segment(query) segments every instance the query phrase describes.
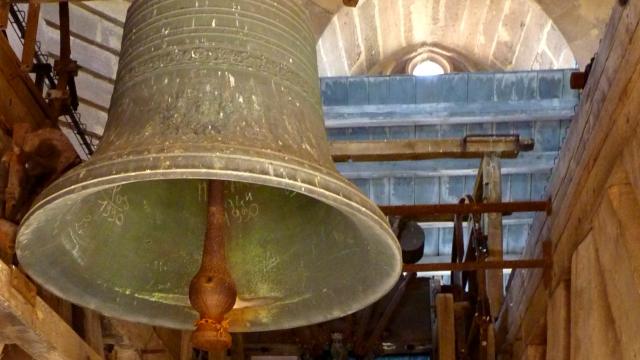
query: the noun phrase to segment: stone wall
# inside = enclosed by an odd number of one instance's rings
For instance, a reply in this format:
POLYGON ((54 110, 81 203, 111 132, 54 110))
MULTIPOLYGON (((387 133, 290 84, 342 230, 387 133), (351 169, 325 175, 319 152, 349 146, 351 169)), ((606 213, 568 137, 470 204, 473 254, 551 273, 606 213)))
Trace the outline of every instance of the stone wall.
POLYGON ((329 24, 318 44, 320 76, 337 76, 367 74, 380 63, 401 55, 404 49, 420 44, 443 47, 463 56, 475 65, 477 70, 524 70, 570 68, 575 67, 575 58, 563 36, 546 13, 532 0, 362 0, 357 8, 343 8, 329 24))

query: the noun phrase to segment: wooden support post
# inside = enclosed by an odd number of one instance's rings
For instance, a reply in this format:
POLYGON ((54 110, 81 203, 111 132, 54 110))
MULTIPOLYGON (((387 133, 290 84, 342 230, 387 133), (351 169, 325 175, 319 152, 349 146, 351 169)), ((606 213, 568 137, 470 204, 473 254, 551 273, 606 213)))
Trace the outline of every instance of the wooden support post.
MULTIPOLYGON (((367 343, 366 348, 365 355, 374 354, 377 346, 379 346, 381 337, 389 322, 392 316, 403 297, 409 282, 416 278, 416 273, 411 272, 403 276, 396 288, 392 298, 386 307, 381 317, 377 323, 367 343)), ((453 305, 451 305, 452 315, 453 317, 453 305)))
POLYGON ((0 219, 0 260, 4 262, 8 265, 12 265, 15 253, 15 243, 17 232, 17 225, 4 219, 0 219))
POLYGON ((24 38, 24 44, 22 56, 22 70, 26 72, 30 72, 33 66, 36 49, 37 34, 40 10, 40 1, 32 0, 29 4, 26 23, 26 32, 24 38))
POLYGON ((571 285, 569 280, 564 280, 553 292, 549 300, 549 304, 547 310, 547 360, 570 360, 570 340, 571 334, 570 330, 571 324, 570 318, 571 308, 570 300, 571 285))
POLYGON ((4 128, 12 129, 15 123, 26 122, 31 124, 38 128, 50 126, 49 115, 50 110, 43 98, 41 93, 37 88, 28 74, 23 73, 20 66, 20 62, 6 37, 0 35, 0 93, 3 95, 0 98, 0 122, 4 128))
POLYGON ((187 352, 186 348, 190 343, 184 343, 184 332, 179 330, 165 328, 159 327, 153 327, 154 333, 164 346, 168 353, 169 357, 176 360, 180 360, 183 356, 183 352, 187 352))
POLYGON ((231 350, 231 359, 234 360, 244 360, 246 356, 245 354, 244 347, 244 337, 242 333, 238 333, 233 335, 233 344, 231 350))
POLYGON ((496 358, 496 336, 495 327, 493 323, 488 325, 487 330, 487 336, 486 351, 485 356, 486 354, 486 360, 495 360, 496 358))
POLYGON ((5 31, 6 31, 7 27, 8 27, 9 13, 10 2, 7 0, 0 0, 0 32, 5 31))
MULTIPOLYGON (((593 236, 589 234, 574 253, 572 262, 571 285, 571 353, 570 358, 574 360, 585 359, 624 359, 620 340, 616 333, 615 322, 613 318, 605 288, 606 279, 600 266, 593 236)), ((623 336, 632 336, 630 333, 623 336)))
POLYGON ((520 360, 543 360, 548 359, 546 351, 546 347, 541 345, 527 345, 520 360))
POLYGON ((104 345, 101 316, 100 314, 90 309, 73 306, 73 322, 74 328, 77 332, 94 351, 100 355, 104 355, 104 345))
POLYGON ((35 299, 34 306, 11 286, 12 269, 0 261, 0 325, 0 342, 17 344, 31 356, 37 359, 65 359, 69 360, 82 359, 98 360, 103 358, 92 349, 50 308, 39 298, 35 299))
POLYGON ((599 262, 602 269, 608 273, 615 274, 615 281, 605 281, 604 286, 616 331, 620 334, 620 341, 619 345, 623 358, 632 358, 640 354, 640 344, 632 337, 624 334, 640 334, 640 314, 637 309, 640 301, 640 244, 637 237, 640 232, 640 224, 637 220, 640 216, 640 205, 636 199, 635 192, 623 170, 618 183, 609 186, 607 190, 607 197, 603 199, 602 204, 595 217, 594 226, 592 233, 596 246, 599 262))
POLYGON ((456 360, 456 350, 454 312, 454 303, 452 294, 438 294, 436 297, 436 310, 438 334, 438 348, 439 360, 456 360))
POLYGON ((72 78, 75 74, 77 70, 76 65, 71 59, 71 37, 70 26, 69 3, 65 1, 59 3, 60 49, 60 57, 55 64, 55 69, 58 76, 58 82, 55 90, 50 90, 48 95, 52 102, 52 111, 54 120, 63 114, 63 112, 69 104, 69 94, 68 87, 72 78))
MULTIPOLYGON (((483 202, 488 202, 497 203, 502 201, 501 182, 501 171, 500 160, 498 156, 494 154, 486 155, 482 162, 483 182, 483 202)), ((492 261, 503 261, 502 213, 491 213, 484 216, 485 225, 482 227, 487 230, 489 256, 487 260, 492 261)), ((504 296, 503 291, 503 272, 500 270, 487 271, 486 278, 487 295, 490 305, 491 315, 495 319, 498 315, 502 306, 504 296)))
POLYGON ((191 332, 189 331, 182 331, 181 334, 181 339, 180 356, 179 360, 192 360, 193 356, 193 346, 191 342, 191 332))
MULTIPOLYGON (((159 334, 156 328, 150 326, 107 317, 104 317, 106 334, 105 339, 114 339, 109 342, 113 345, 117 355, 114 359, 140 359, 139 354, 146 355, 153 359, 178 359, 179 355, 175 349, 169 349, 159 334), (128 349, 135 349, 135 353, 131 354, 128 349)), ((182 339, 182 333, 175 331, 175 334, 179 334, 180 338, 176 339, 176 343, 182 339)))

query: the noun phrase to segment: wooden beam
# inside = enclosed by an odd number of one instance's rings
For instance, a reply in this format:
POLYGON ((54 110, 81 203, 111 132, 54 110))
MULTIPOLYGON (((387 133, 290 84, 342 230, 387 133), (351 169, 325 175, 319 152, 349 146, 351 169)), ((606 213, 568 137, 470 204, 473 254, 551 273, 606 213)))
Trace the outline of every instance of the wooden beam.
POLYGON ((172 358, 176 360, 182 360, 185 353, 190 353, 191 348, 187 349, 185 348, 190 345, 189 341, 185 344, 184 342, 185 338, 190 341, 191 332, 177 330, 165 328, 158 327, 154 327, 153 329, 155 333, 164 345, 167 350, 172 358))
POLYGON ((0 113, 3 120, 1 125, 7 129, 12 129, 14 124, 22 122, 26 122, 32 124, 37 128, 51 126, 49 106, 45 103, 41 93, 29 76, 22 71, 20 67, 20 62, 10 45, 7 38, 0 36, 0 94, 0 113))
POLYGON ((2 353, 0 355, 0 359, 13 360, 33 360, 33 358, 18 346, 14 344, 10 344, 5 346, 2 353))
POLYGON ((8 26, 9 14, 9 10, 10 2, 7 0, 0 0, 0 31, 2 31, 6 30, 8 26))
POLYGON ((365 355, 374 354, 377 349, 380 345, 380 342, 382 335, 386 328, 393 314, 396 310, 405 293, 408 283, 417 277, 415 272, 410 272, 403 276, 395 290, 391 299, 388 304, 387 304, 381 317, 378 321, 367 343, 365 355))
MULTIPOLYGON (((598 260, 595 242, 592 236, 588 236, 574 253, 572 265, 571 298, 571 359, 624 359, 620 339, 616 332, 615 324, 605 289, 605 284, 608 280, 604 275, 598 260)), ((624 336, 632 336, 636 334, 620 334, 624 336)))
MULTIPOLYGON (((120 353, 122 357, 126 358, 129 354, 128 349, 134 349, 138 352, 146 355, 145 358, 157 360, 179 360, 180 358, 182 349, 174 350, 169 350, 154 327, 146 325, 113 318, 104 318, 110 332, 111 342, 120 353)), ((182 340, 182 333, 179 338, 175 340, 182 340)))
MULTIPOLYGON (((483 202, 488 203, 496 203, 502 201, 502 189, 500 160, 498 154, 491 154, 484 157, 482 164, 483 180, 483 202)), ((488 261, 503 261, 502 213, 489 213, 484 215, 483 219, 484 223, 483 228, 488 236, 488 261)), ((503 290, 503 271, 488 271, 486 275, 486 286, 492 317, 496 319, 501 309, 504 297, 503 290)))
POLYGON ((614 323, 612 324, 620 335, 620 341, 619 346, 624 358, 632 358, 640 353, 640 343, 634 341, 632 336, 626 334, 640 334, 640 314, 637 305, 640 301, 640 245, 638 238, 640 227, 638 220, 640 216, 640 207, 626 175, 621 170, 623 176, 620 183, 608 186, 607 195, 596 215, 592 233, 601 267, 608 274, 615 274, 615 279, 607 279, 604 284, 609 305, 614 323))
POLYGON ((456 360, 456 351, 454 313, 454 303, 452 294, 438 294, 436 297, 436 308, 438 344, 438 348, 439 360, 456 360))
POLYGON ((465 271, 488 270, 517 269, 530 269, 543 268, 549 265, 546 259, 535 259, 533 260, 502 260, 473 262, 473 261, 461 263, 433 263, 411 264, 405 264, 403 267, 403 271, 408 272, 426 272, 449 271, 465 271))
POLYGON ((104 352, 104 342, 102 328, 102 316, 98 313, 90 309, 73 306, 73 319, 74 327, 76 330, 90 347, 97 353, 103 356, 104 352))
POLYGON ((570 331, 571 323, 570 315, 571 309, 571 301, 570 296, 571 286, 570 281, 564 281, 561 285, 556 288, 549 300, 549 305, 547 309, 547 356, 547 360, 570 360, 570 339, 571 335, 570 331))
MULTIPOLYGON (((526 256, 538 256, 542 251, 542 241, 551 240, 554 246, 553 262, 554 266, 550 290, 553 291, 571 275, 572 257, 576 250, 592 230, 594 215, 600 205, 607 188, 607 184, 615 167, 624 159, 638 157, 626 155, 638 136, 640 102, 640 2, 628 2, 623 6, 616 2, 592 69, 589 81, 581 97, 581 102, 551 178, 548 191, 552 199, 554 213, 550 216, 539 216, 533 224, 525 251, 526 256)), ((507 332, 507 342, 515 341, 523 324, 519 320, 529 311, 532 297, 540 287, 545 287, 541 271, 518 271, 513 273, 504 317, 511 323, 507 332)))
POLYGON ((36 44, 40 10, 40 2, 31 0, 29 3, 26 22, 26 32, 24 38, 24 43, 22 57, 22 70, 28 72, 32 70, 36 49, 36 44))
POLYGON ((332 157, 335 162, 385 161, 423 160, 449 158, 481 158, 488 153, 495 153, 498 158, 516 158, 521 151, 529 151, 533 149, 533 141, 528 139, 521 139, 516 136, 499 136, 477 137, 471 136, 461 139, 433 139, 411 140, 375 141, 335 141, 330 144, 332 157))
POLYGON ((30 355, 37 359, 66 359, 70 360, 81 359, 98 360, 102 358, 85 343, 60 317, 39 298, 35 298, 35 306, 30 304, 20 293, 15 290, 11 284, 11 278, 12 268, 0 262, 0 336, 1 342, 17 344, 30 355))
POLYGON ((406 219, 422 222, 431 221, 438 221, 435 219, 450 219, 446 215, 458 215, 497 213, 507 215, 519 212, 550 212, 550 203, 547 201, 537 201, 533 202, 525 201, 523 202, 474 203, 454 204, 411 205, 389 206, 381 206, 380 208, 385 215, 390 216, 400 216, 406 219))

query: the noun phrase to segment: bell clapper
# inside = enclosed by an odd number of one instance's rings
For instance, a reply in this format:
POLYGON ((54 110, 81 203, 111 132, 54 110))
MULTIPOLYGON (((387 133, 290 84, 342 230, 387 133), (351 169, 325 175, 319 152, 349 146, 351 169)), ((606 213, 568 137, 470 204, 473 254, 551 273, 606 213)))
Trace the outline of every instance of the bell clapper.
POLYGON ((207 226, 204 244, 202 261, 200 269, 191 282, 189 290, 189 297, 191 304, 200 314, 200 318, 196 324, 196 328, 191 338, 194 347, 213 353, 226 352, 231 346, 232 339, 228 329, 228 324, 225 320, 225 315, 231 311, 235 305, 237 293, 234 282, 227 267, 225 255, 225 243, 228 232, 225 227, 224 198, 224 187, 225 181, 217 180, 209 180, 208 187, 208 205, 207 226))

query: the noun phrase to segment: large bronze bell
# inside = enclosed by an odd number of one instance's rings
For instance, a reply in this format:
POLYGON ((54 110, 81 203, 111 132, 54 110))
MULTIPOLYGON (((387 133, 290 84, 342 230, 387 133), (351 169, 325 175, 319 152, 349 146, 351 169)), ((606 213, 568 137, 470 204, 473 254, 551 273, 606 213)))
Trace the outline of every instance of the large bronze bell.
POLYGON ((61 297, 111 316, 159 326, 191 329, 199 314, 189 305, 189 283, 199 269, 207 220, 208 179, 224 180, 224 220, 227 226, 226 262, 237 289, 237 301, 228 316, 231 331, 258 331, 296 327, 332 319, 355 311, 377 300, 394 285, 401 271, 401 252, 382 212, 353 185, 338 174, 331 159, 325 133, 317 72, 315 42, 306 12, 299 0, 134 0, 127 17, 119 69, 107 127, 99 149, 90 160, 63 176, 42 194, 24 220, 18 236, 17 251, 22 266, 38 282, 61 297))

